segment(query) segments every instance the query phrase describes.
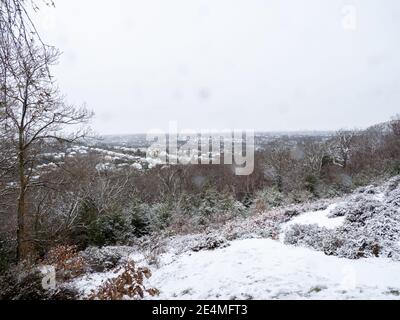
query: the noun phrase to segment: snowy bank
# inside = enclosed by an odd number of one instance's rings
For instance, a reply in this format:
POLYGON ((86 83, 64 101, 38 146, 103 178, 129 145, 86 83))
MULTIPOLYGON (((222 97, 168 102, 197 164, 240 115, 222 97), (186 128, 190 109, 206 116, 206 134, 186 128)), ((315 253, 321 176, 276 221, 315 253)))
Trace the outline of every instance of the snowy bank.
POLYGON ((285 245, 277 241, 266 239, 250 239, 231 242, 228 247, 211 251, 205 251, 194 253, 187 253, 153 271, 153 277, 149 279, 149 284, 159 289, 161 293, 158 299, 398 299, 400 294, 400 263, 385 259, 373 259, 351 260, 335 257, 330 257, 310 249, 290 246, 285 245))

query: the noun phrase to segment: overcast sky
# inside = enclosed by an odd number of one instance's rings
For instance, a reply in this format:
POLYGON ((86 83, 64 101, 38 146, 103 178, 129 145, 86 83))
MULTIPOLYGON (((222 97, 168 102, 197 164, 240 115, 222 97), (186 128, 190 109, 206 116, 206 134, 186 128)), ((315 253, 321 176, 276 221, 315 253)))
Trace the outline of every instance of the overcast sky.
POLYGON ((40 30, 46 42, 58 46, 63 53, 59 65, 54 70, 61 89, 66 95, 69 102, 77 104, 85 103, 97 113, 92 126, 99 133, 109 134, 146 132, 155 128, 166 129, 170 120, 177 120, 181 129, 252 129, 265 131, 316 130, 362 127, 387 120, 400 111, 400 2, 396 0, 291 0, 56 0, 56 9, 43 9, 39 16, 40 30))

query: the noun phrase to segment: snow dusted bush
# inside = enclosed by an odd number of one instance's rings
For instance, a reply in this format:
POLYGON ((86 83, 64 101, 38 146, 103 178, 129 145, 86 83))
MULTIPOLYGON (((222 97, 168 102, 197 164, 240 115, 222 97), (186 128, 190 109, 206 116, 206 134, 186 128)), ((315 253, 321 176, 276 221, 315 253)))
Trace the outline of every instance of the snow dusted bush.
POLYGON ((220 234, 230 241, 239 239, 258 238, 266 238, 277 239, 279 232, 280 224, 283 219, 284 214, 282 210, 272 210, 264 213, 264 214, 252 216, 245 219, 241 219, 233 220, 227 223, 224 227, 219 233, 220 234))
POLYGON ((289 203, 303 203, 312 200, 314 197, 313 193, 307 190, 294 190, 288 194, 288 199, 289 203))
POLYGON ((134 204, 127 209, 126 208, 126 212, 130 217, 130 223, 132 228, 132 232, 134 236, 139 237, 146 235, 150 232, 150 227, 149 206, 144 204, 136 203, 134 203, 134 204))
POLYGON ((340 204, 331 212, 331 217, 345 217, 345 221, 343 225, 334 230, 330 230, 313 225, 294 225, 285 233, 285 243, 295 245, 304 245, 320 251, 324 251, 327 254, 353 259, 378 256, 391 258, 399 260, 400 254, 400 194, 399 177, 395 177, 381 187, 370 186, 358 189, 356 193, 340 204))
POLYGON ((279 191, 276 187, 272 187, 258 192, 257 193, 254 200, 254 209, 258 212, 262 212, 267 210, 273 208, 281 206, 285 203, 285 198, 284 194, 279 191))
POLYGON ((191 208, 193 215, 200 217, 200 221, 208 222, 208 220, 212 220, 216 217, 220 216, 231 217, 231 218, 239 216, 246 212, 246 207, 240 202, 235 200, 231 195, 224 193, 219 192, 213 189, 208 189, 201 195, 197 199, 193 199, 193 204, 191 208))
POLYGON ((374 200, 365 199, 360 197, 355 199, 355 201, 351 201, 348 206, 345 210, 345 214, 346 220, 349 224, 355 227, 360 227, 365 226, 368 221, 386 208, 379 202, 374 200))
POLYGON ((351 236, 341 230, 335 231, 313 225, 295 225, 285 234, 285 238, 284 240, 286 244, 295 245, 306 246, 316 250, 321 251, 328 255, 333 255, 351 259, 357 259, 363 257, 378 256, 380 252, 380 247, 374 240, 370 239, 361 232, 354 234, 351 236))
POLYGON ((303 225, 295 224, 286 232, 284 240, 286 244, 295 245, 301 245, 310 247, 317 250, 321 250, 323 241, 325 234, 326 229, 319 227, 316 225, 303 225))
POLYGON ((131 223, 126 215, 118 213, 113 214, 109 214, 101 216, 90 224, 89 229, 89 245, 104 246, 111 245, 122 244, 126 243, 129 239, 133 232, 131 223))
POLYGON ((204 250, 214 250, 218 248, 223 248, 228 246, 228 242, 224 237, 210 235, 205 238, 199 243, 192 247, 191 250, 196 252, 204 250))
POLYGON ((112 269, 116 267, 120 264, 124 262, 126 258, 133 249, 129 247, 107 247, 101 248, 93 247, 89 247, 84 251, 79 254, 85 261, 90 271, 97 272, 104 272, 112 269))

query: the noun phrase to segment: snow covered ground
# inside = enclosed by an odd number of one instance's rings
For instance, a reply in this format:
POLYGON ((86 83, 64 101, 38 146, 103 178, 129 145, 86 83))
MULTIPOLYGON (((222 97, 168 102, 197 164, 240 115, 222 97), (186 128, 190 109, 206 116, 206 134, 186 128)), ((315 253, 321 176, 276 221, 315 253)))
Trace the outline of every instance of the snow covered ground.
POLYGON ((345 217, 330 217, 333 210, 337 207, 336 202, 324 210, 313 211, 304 213, 294 218, 281 226, 280 239, 283 243, 286 231, 295 225, 315 225, 329 229, 333 229, 337 228, 343 224, 345 220, 345 217))
POLYGON ((229 247, 212 251, 205 251, 194 253, 187 253, 153 271, 153 277, 149 279, 149 285, 158 288, 161 293, 158 299, 396 299, 400 298, 400 263, 385 259, 374 259, 352 260, 328 256, 310 249, 288 246, 276 241, 268 239, 248 239, 231 242, 229 247))
POLYGON ((331 218, 330 215, 333 209, 336 208, 337 204, 331 204, 327 209, 323 210, 304 213, 299 216, 294 218, 284 226, 291 226, 296 224, 305 225, 310 225, 314 224, 329 229, 333 229, 338 227, 344 223, 346 217, 339 217, 331 218))
MULTIPOLYGON (((349 299, 400 299, 400 259, 394 254, 398 252, 396 245, 399 238, 400 190, 400 176, 379 187, 373 186, 361 189, 350 196, 339 199, 332 204, 314 210, 307 206, 303 213, 292 216, 293 210, 276 211, 244 220, 206 234, 180 236, 164 239, 160 243, 157 263, 150 266, 153 275, 144 285, 160 290, 160 295, 150 299, 349 299), (313 234, 322 228, 324 233, 316 234, 316 239, 321 236, 328 237, 330 232, 339 232, 345 241, 353 241, 355 245, 347 247, 352 250, 358 250, 358 237, 363 241, 371 238, 381 246, 379 257, 371 255, 363 255, 353 259, 344 258, 332 251, 329 256, 325 250, 315 251, 312 246, 303 246, 304 242, 298 242, 296 246, 288 244, 284 237, 297 226, 312 226, 308 229, 307 239, 314 241, 313 234)), ((105 273, 89 274, 75 281, 74 286, 80 288, 83 296, 89 294, 91 289, 95 289, 106 279, 116 275, 111 271, 105 273)), ((135 251, 127 256, 141 266, 147 266, 146 252, 131 248, 135 251)))
MULTIPOLYGON (((151 299, 191 300, 202 299, 316 299, 400 299, 400 262, 382 258, 373 258, 353 260, 331 256, 306 248, 286 245, 279 241, 270 239, 243 239, 229 242, 227 247, 212 250, 196 252, 191 251, 177 252, 172 248, 161 255, 158 267, 151 266, 153 275, 145 284, 160 290, 160 295, 151 299)), ((75 283, 87 295, 97 288, 105 279, 115 277, 115 273, 111 271, 85 276, 75 283)), ((143 255, 135 253, 132 257, 140 265, 146 265, 143 255)))

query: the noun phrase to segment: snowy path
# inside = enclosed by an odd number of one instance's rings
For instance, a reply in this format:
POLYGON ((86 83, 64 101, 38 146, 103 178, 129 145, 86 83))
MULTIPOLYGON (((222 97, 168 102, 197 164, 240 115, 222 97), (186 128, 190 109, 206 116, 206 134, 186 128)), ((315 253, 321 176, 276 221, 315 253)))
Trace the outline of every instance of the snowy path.
POLYGON ((329 229, 334 229, 339 227, 345 222, 345 217, 337 217, 333 218, 329 217, 333 209, 337 208, 337 203, 330 205, 327 209, 318 211, 312 211, 304 213, 298 216, 293 218, 293 219, 286 223, 282 224, 281 228, 281 232, 279 238, 282 243, 284 242, 285 234, 292 226, 297 225, 315 225, 329 229))
POLYGON ((205 251, 194 253, 188 253, 178 256, 172 261, 162 263, 160 269, 153 269, 153 275, 148 284, 157 288, 161 291, 160 299, 340 299, 400 299, 400 263, 384 259, 372 259, 350 260, 327 256, 322 253, 303 248, 288 246, 276 241, 265 239, 250 239, 231 242, 229 247, 212 251, 205 251))
POLYGON ((333 209, 337 207, 337 204, 332 204, 326 210, 315 211, 304 213, 294 218, 285 225, 286 227, 291 226, 297 224, 306 225, 310 225, 314 224, 320 227, 324 227, 328 229, 334 229, 340 226, 344 223, 346 217, 342 217, 330 218, 329 215, 333 209))

